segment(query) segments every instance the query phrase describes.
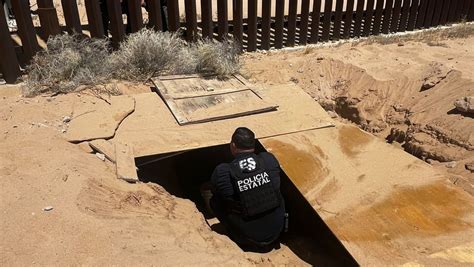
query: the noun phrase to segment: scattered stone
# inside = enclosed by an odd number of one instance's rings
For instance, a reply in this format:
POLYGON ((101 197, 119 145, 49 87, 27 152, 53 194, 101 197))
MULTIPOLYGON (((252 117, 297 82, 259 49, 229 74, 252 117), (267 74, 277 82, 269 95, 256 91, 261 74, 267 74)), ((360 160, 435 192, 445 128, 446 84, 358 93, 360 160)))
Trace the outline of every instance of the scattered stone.
POLYGON ((448 168, 454 168, 456 166, 456 162, 454 161, 450 161, 452 162, 448 162, 444 163, 445 167, 448 168))
POLYGON ((299 80, 297 78, 293 77, 292 78, 291 76, 290 81, 297 84, 298 82, 299 84, 299 80))
POLYGON ((303 73, 303 71, 304 70, 300 69, 296 71, 299 73, 303 73))
POLYGON ((456 100, 454 104, 457 110, 461 112, 470 113, 474 113, 474 96, 468 96, 461 99, 456 100))
POLYGON ((96 157, 103 161, 105 161, 106 158, 104 154, 96 152, 98 153, 94 154, 96 155, 96 157))
POLYGON ((399 48, 400 47, 405 45, 402 43, 398 43, 399 48))
POLYGON ((328 115, 332 118, 333 118, 333 119, 338 117, 338 114, 336 112, 332 111, 327 111, 328 115))
POLYGON ((466 163, 465 165, 465 169, 469 170, 472 174, 474 171, 474 162, 469 162, 471 163, 466 163))
POLYGON ((317 60, 320 61, 324 59, 323 57, 317 57, 317 60))
POLYGON ((71 117, 69 116, 64 116, 62 120, 64 124, 65 123, 69 123, 71 121, 71 117))
POLYGON ((11 127, 16 128, 18 127, 18 125, 14 125, 11 127))
POLYGON ((48 207, 44 207, 43 210, 44 211, 49 211, 53 210, 53 207, 51 206, 46 206, 48 207))
POLYGON ((92 153, 94 152, 90 145, 89 146, 89 142, 85 141, 86 142, 82 142, 77 145, 81 148, 81 149, 87 153, 92 153))
POLYGON ((66 173, 62 178, 62 179, 65 183, 68 179, 68 175, 66 173))
POLYGON ((61 131, 62 133, 66 133, 68 131, 66 129, 62 129, 61 131))

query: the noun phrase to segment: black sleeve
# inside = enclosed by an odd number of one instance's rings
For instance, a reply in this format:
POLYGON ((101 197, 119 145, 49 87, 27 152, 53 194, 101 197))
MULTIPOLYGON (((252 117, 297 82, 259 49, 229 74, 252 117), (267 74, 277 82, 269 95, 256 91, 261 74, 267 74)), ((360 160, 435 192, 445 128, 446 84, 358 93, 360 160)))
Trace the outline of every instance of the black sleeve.
POLYGON ((219 196, 223 199, 233 199, 234 191, 233 186, 231 180, 230 172, 230 168, 229 164, 219 164, 215 169, 211 177, 212 190, 214 194, 218 195, 219 196))
POLYGON ((274 155, 270 153, 266 152, 264 152, 260 153, 260 155, 263 159, 265 163, 265 166, 271 178, 271 182, 272 182, 276 189, 280 190, 280 166, 278 161, 274 155))

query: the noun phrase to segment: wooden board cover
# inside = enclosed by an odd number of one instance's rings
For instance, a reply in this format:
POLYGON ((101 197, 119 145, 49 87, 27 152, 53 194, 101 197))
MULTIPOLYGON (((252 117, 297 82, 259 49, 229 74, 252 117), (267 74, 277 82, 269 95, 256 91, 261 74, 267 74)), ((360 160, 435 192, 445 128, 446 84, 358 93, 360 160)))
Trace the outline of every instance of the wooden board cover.
POLYGON ((239 76, 234 76, 226 80, 218 80, 213 76, 202 77, 195 75, 188 75, 186 76, 166 76, 152 79, 157 91, 166 103, 175 118, 180 125, 205 122, 236 117, 275 110, 277 106, 268 103, 255 93, 243 77, 239 76))

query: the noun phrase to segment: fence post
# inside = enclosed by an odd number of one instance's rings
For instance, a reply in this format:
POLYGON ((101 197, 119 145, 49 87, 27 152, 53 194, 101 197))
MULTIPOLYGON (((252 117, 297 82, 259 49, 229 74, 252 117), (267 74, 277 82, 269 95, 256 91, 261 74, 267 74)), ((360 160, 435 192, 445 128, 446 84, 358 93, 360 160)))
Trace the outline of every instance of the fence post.
POLYGON ((77 4, 76 0, 61 0, 67 30, 69 34, 73 34, 75 32, 79 34, 82 34, 82 28, 79 15, 77 4))
POLYGON ((364 8, 365 0, 358 0, 357 3, 356 16, 354 26, 354 35, 355 37, 359 37, 360 36, 362 21, 363 16, 364 12, 364 8))
POLYGON ((248 45, 247 49, 249 52, 254 51, 256 50, 257 38, 257 0, 248 0, 248 33, 247 31, 248 39, 248 45))
POLYGON ((415 27, 416 20, 417 14, 419 7, 419 0, 412 0, 412 4, 410 9, 410 13, 408 23, 407 30, 409 31, 413 31, 415 27))
POLYGON ((426 16, 426 12, 429 0, 420 0, 420 5, 417 18, 416 24, 416 28, 421 29, 419 28, 423 28, 424 24, 425 16, 426 16))
POLYGON ((330 35, 331 24, 332 12, 332 7, 333 1, 331 0, 325 0, 324 14, 323 21, 323 27, 322 40, 325 41, 329 41, 330 35))
POLYGON ((56 10, 52 0, 37 0, 38 10, 38 15, 40 20, 42 32, 44 36, 44 40, 47 40, 49 36, 54 35, 60 34, 61 32, 56 10))
POLYGON ((265 50, 271 49, 270 48, 270 38, 271 18, 271 0, 262 0, 262 24, 261 29, 262 27, 261 42, 261 48, 265 50))
POLYGON ((138 32, 142 27, 143 29, 143 18, 141 4, 141 0, 128 0, 128 4, 129 14, 127 14, 131 17, 127 20, 129 21, 131 25, 130 24, 129 28, 132 33, 134 32, 138 32))
POLYGON ((283 47, 283 43, 284 23, 284 14, 285 0, 276 0, 276 8, 275 29, 275 47, 277 48, 281 48, 283 47))
POLYGON ((202 34, 203 38, 208 38, 212 39, 213 37, 213 30, 214 30, 212 18, 212 4, 211 0, 201 0, 201 20, 202 34))
POLYGON ((122 9, 121 5, 120 0, 107 0, 107 7, 109 16, 110 24, 110 28, 112 36, 112 44, 114 48, 118 48, 120 44, 120 42, 124 39, 125 35, 125 30, 123 22, 122 13, 122 9))
POLYGON ((340 38, 340 34, 342 19, 342 14, 343 4, 344 0, 337 0, 336 3, 336 7, 334 24, 333 31, 333 40, 339 40, 340 38))
POLYGON ((178 0, 168 0, 167 10, 168 14, 168 20, 169 30, 172 31, 177 31, 180 27, 180 26, 179 5, 178 0))
POLYGON ((228 5, 227 0, 218 0, 217 4, 218 14, 218 36, 219 40, 222 40, 226 38, 228 33, 228 5))
POLYGON ((382 33, 387 34, 389 33, 390 25, 392 14, 393 4, 393 0, 387 0, 386 5, 384 11, 382 27, 382 33))
POLYGON ((154 30, 158 31, 162 31, 163 29, 163 20, 162 13, 161 0, 149 0, 147 4, 149 9, 149 23, 148 27, 152 26, 154 30))
POLYGON ((8 83, 14 83, 20 75, 19 63, 16 54, 10 34, 6 20, 5 13, 0 9, 0 69, 3 75, 4 80, 8 83))
POLYGON ((242 0, 233 0, 233 34, 234 38, 242 44, 243 42, 243 7, 242 0))
POLYGON ((104 32, 104 26, 102 20, 102 16, 99 4, 100 3, 96 0, 85 0, 85 4, 88 21, 90 34, 91 34, 91 37, 99 38, 103 38, 105 37, 104 32))
MULTIPOLYGON (((434 14, 435 2, 434 0, 430 0, 428 4, 426 13, 425 17, 424 26, 425 28, 429 28, 432 24, 433 14, 434 14)), ((455 0, 451 0, 453 1, 455 0)))
POLYGON ((196 4, 195 0, 186 0, 185 2, 185 6, 186 26, 186 37, 187 41, 195 41, 197 38, 197 25, 196 8, 196 4))
POLYGON ((313 43, 317 43, 319 38, 320 15, 321 9, 321 0, 314 0, 313 5, 313 10, 311 18, 312 18, 311 29, 311 35, 310 42, 313 43))
POLYGON ((408 21, 408 17, 410 8, 410 0, 404 0, 403 3, 402 13, 398 30, 400 32, 406 31, 408 21))
POLYGON ((296 24, 297 8, 298 4, 298 0, 289 0, 289 12, 288 21, 287 32, 288 30, 286 45, 289 46, 294 46, 295 42, 296 24))
POLYGON ((376 7, 374 21, 374 25, 372 31, 372 32, 374 35, 378 35, 380 33, 382 24, 382 17, 384 6, 384 1, 378 0, 376 3, 376 7))
POLYGON ((22 42, 22 46, 26 61, 29 62, 36 52, 40 50, 37 39, 36 34, 32 20, 30 10, 29 1, 19 0, 12 0, 12 5, 18 27, 18 32, 22 42))
POLYGON ((400 16, 401 16, 401 12, 402 0, 395 0, 392 16, 390 30, 390 32, 397 32, 399 24, 400 16))
POLYGON ((346 9, 344 25, 343 37, 347 39, 348 38, 350 37, 351 32, 351 28, 353 19, 354 7, 354 0, 348 0, 346 9))
POLYGON ((365 14, 364 23, 364 27, 363 36, 369 36, 371 29, 373 17, 374 9, 374 0, 368 0, 365 14))
POLYGON ((448 17, 449 9, 449 0, 448 2, 447 0, 443 2, 442 12, 440 18, 440 22, 438 22, 442 25, 445 25, 447 21, 448 17))
POLYGON ((300 35, 299 44, 304 46, 307 42, 308 29, 309 17, 309 12, 310 4, 309 0, 302 0, 301 7, 301 19, 299 31, 299 37, 300 35))

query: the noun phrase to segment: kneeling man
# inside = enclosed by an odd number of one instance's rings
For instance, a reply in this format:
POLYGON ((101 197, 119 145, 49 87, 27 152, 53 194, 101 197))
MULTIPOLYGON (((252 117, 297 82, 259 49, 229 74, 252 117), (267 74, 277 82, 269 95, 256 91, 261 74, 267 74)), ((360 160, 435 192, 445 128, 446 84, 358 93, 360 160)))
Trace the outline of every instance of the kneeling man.
POLYGON ((231 152, 234 157, 232 162, 218 165, 215 169, 211 178, 213 196, 210 202, 212 210, 221 223, 225 225, 230 235, 239 245, 263 248, 275 243, 283 229, 284 225, 285 212, 284 201, 280 191, 280 169, 278 161, 271 153, 263 152, 255 155, 255 134, 247 128, 241 127, 236 129, 232 137, 230 145, 231 152))

